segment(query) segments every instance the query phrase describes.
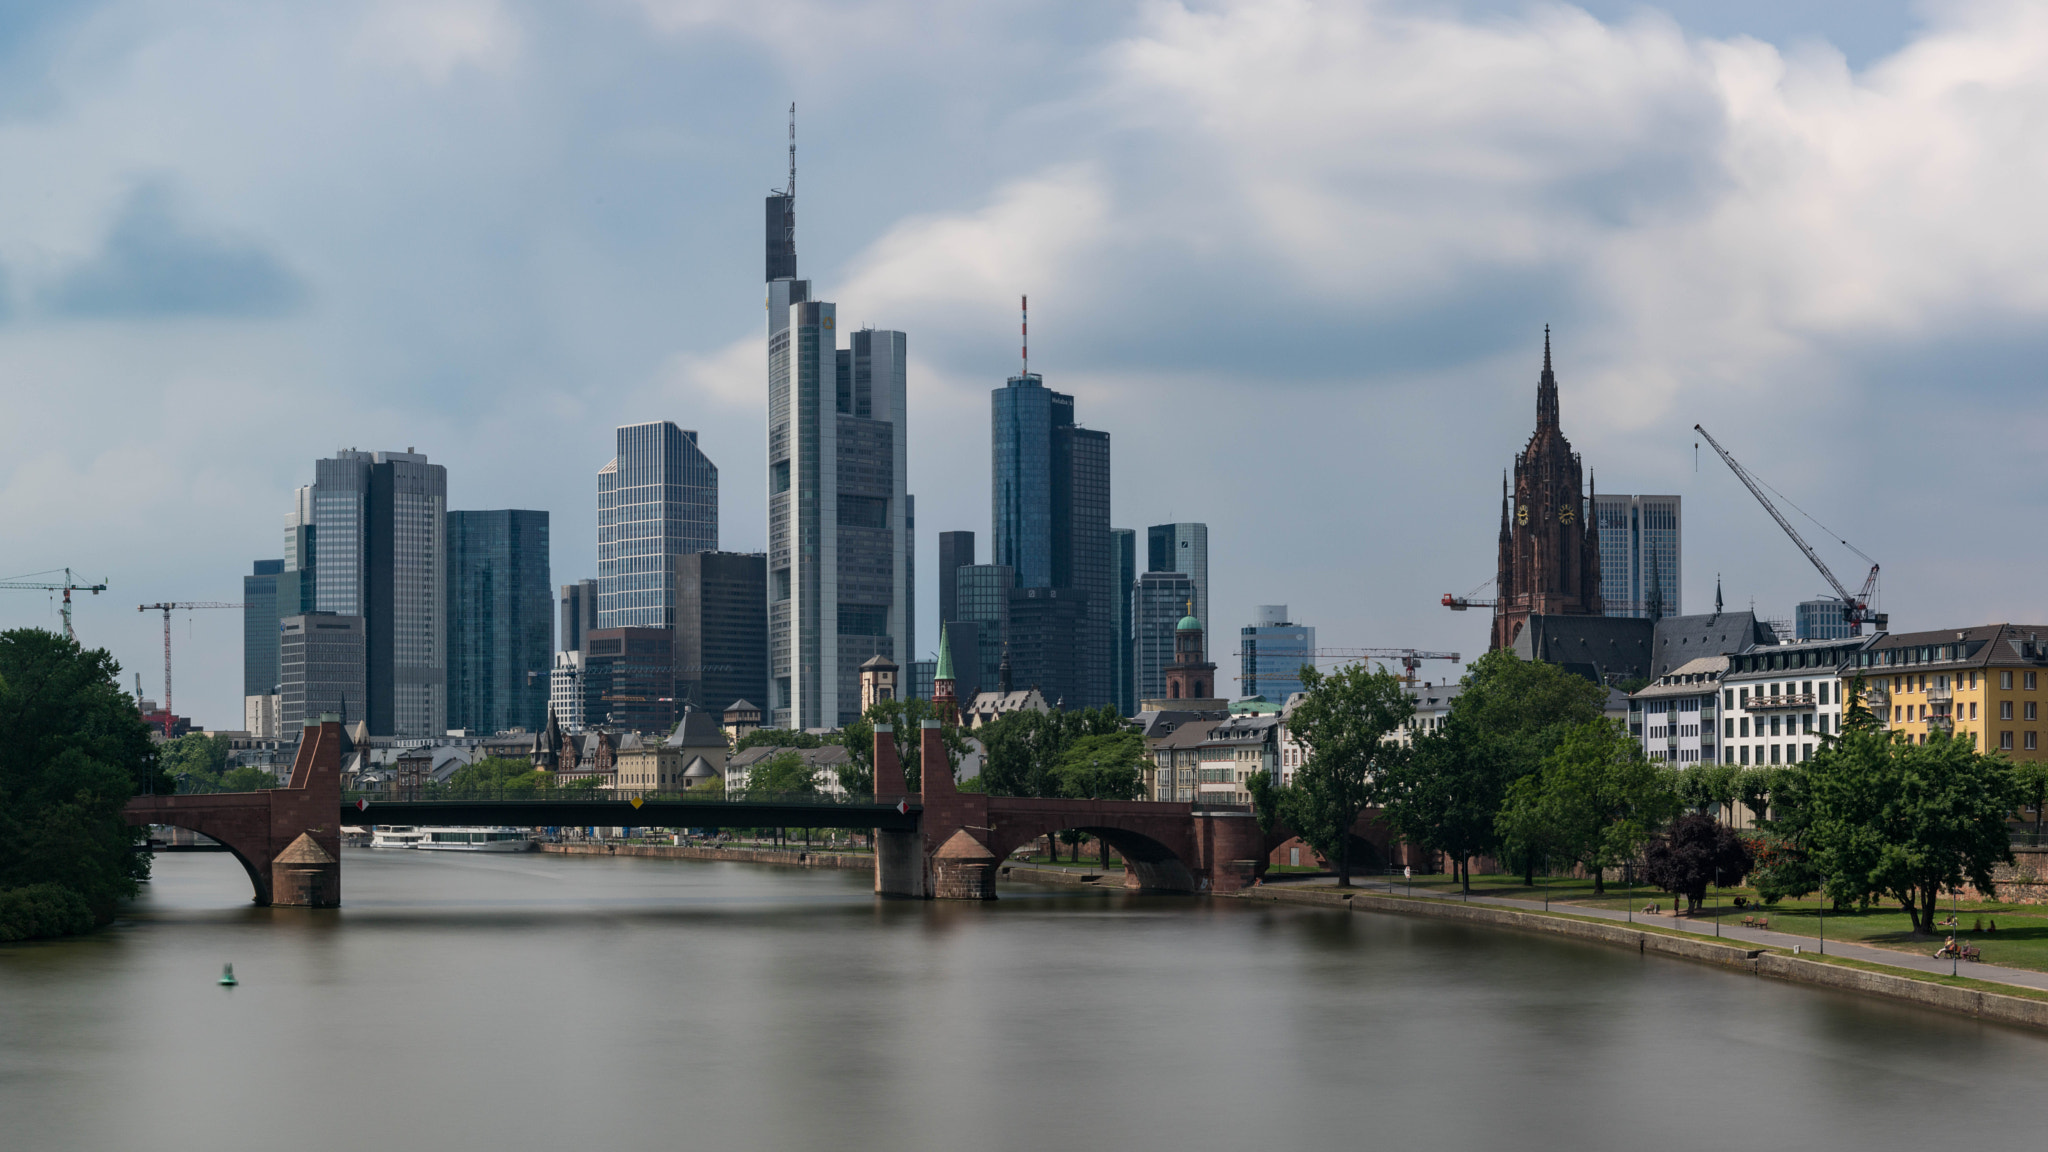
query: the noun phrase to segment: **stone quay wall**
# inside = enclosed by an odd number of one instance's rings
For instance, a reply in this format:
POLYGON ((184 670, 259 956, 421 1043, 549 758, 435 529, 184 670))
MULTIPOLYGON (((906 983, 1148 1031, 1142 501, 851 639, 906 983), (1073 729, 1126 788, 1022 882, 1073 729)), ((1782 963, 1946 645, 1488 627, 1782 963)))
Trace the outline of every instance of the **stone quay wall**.
POLYGON ((869 854, 861 854, 740 847, 722 847, 687 845, 621 844, 572 842, 568 843, 545 843, 537 845, 538 851, 574 855, 631 856, 710 861, 740 862, 811 868, 828 868, 850 870, 872 870, 875 858, 869 854))

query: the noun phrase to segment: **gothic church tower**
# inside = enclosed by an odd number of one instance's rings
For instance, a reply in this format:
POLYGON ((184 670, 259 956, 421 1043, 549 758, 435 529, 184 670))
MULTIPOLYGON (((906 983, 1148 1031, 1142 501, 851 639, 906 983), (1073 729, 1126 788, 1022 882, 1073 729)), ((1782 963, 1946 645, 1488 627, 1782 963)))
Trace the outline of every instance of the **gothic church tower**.
POLYGON ((1581 462, 1560 428, 1558 390, 1551 362, 1550 333, 1546 325, 1543 367, 1538 387, 1536 428, 1524 450, 1516 456, 1511 488, 1504 482, 1497 571, 1497 605, 1490 647, 1497 649, 1511 646, 1532 615, 1603 615, 1598 540, 1590 488, 1582 483, 1581 462))

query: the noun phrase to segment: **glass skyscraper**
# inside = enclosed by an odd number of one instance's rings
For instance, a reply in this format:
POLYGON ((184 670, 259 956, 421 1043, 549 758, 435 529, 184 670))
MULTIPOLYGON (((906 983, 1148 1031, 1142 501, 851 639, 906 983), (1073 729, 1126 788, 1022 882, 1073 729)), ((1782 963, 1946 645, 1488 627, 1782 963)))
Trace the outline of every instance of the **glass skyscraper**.
MULTIPOLYGON (((1205 523, 1184 522, 1150 526, 1147 530, 1147 572, 1178 572, 1189 578, 1193 594, 1192 613, 1207 631, 1214 628, 1210 619, 1207 544, 1207 528, 1205 523)), ((1185 605, 1182 614, 1188 614, 1185 605)), ((1171 650, 1169 637, 1168 656, 1171 650)))
POLYGON ((671 557, 718 549, 718 470, 699 448, 696 432, 663 421, 618 427, 615 457, 598 472, 598 628, 669 627, 674 625, 674 599, 669 577, 671 557))
POLYGON ((452 511, 448 515, 449 607, 448 725, 486 735, 518 727, 537 732, 545 724, 552 659, 553 610, 549 564, 549 515, 543 510, 452 511))
POLYGON ((1138 575, 1135 529, 1111 529, 1113 574, 1111 604, 1114 655, 1112 665, 1112 701, 1124 716, 1135 716, 1138 710, 1135 675, 1132 618, 1133 593, 1138 575))
POLYGON ((252 574, 243 577, 244 635, 244 697, 276 694, 279 682, 278 580, 283 571, 283 560, 259 560, 254 562, 252 574))
POLYGON ((1195 585, 1189 575, 1173 571, 1154 571, 1141 574, 1132 589, 1134 687, 1140 701, 1161 699, 1166 696, 1165 669, 1175 661, 1176 627, 1196 595, 1195 585))
POLYGON ((1257 624, 1241 628, 1239 697, 1260 696, 1271 703, 1284 705, 1291 694, 1303 691, 1299 670, 1305 664, 1314 664, 1315 628, 1289 622, 1287 605, 1260 605, 1257 624))
POLYGON ((1599 535, 1601 575, 1600 592, 1605 616, 1641 618, 1678 616, 1682 614, 1681 578, 1682 566, 1681 499, 1678 495, 1636 495, 1595 493, 1594 505, 1599 535))
POLYGON ((970 565, 959 566, 955 572, 957 621, 972 625, 972 630, 953 629, 950 634, 956 671, 962 680, 971 677, 979 692, 998 691, 1000 664, 1008 634, 1010 592, 1016 587, 1014 570, 1008 564, 970 565), (973 639, 971 671, 961 668, 971 658, 965 641, 973 639))

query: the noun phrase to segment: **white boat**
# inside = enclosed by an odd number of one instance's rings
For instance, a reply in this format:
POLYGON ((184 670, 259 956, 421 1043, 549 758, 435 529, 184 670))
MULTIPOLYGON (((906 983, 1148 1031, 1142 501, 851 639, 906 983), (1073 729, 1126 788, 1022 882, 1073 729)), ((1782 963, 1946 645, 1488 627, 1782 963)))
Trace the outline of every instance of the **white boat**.
POLYGON ((426 833, 417 827, 407 826, 376 826, 371 832, 369 846, 373 848, 418 848, 426 833))
POLYGON ((422 829, 424 837, 412 846, 422 850, 485 852, 517 852, 530 850, 534 836, 529 830, 504 826, 493 827, 475 826, 422 829))

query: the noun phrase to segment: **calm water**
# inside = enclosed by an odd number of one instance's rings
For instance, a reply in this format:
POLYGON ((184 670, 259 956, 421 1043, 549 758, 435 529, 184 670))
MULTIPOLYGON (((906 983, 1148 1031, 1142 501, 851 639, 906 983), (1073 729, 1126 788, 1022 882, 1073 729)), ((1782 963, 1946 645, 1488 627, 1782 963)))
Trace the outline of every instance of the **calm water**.
POLYGON ((1498 1148, 1922 1148, 1944 1143, 2038 1147, 2038 1095, 2047 1037, 1605 949, 1407 919, 1178 898, 1010 889, 992 907, 875 902, 862 875, 664 861, 348 852, 340 912, 249 908, 242 870, 225 854, 159 856, 149 893, 124 925, 86 940, 0 949, 0 1148, 20 1149, 690 1148, 1007 1149, 1498 1148), (222 961, 234 962, 242 987, 214 986, 222 961))

